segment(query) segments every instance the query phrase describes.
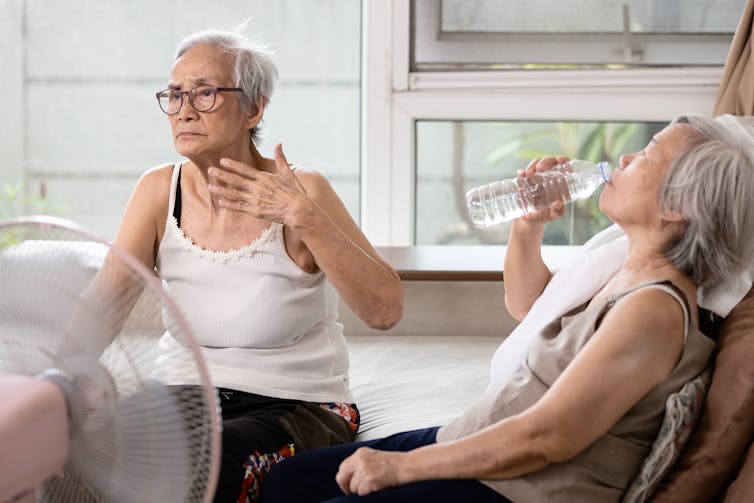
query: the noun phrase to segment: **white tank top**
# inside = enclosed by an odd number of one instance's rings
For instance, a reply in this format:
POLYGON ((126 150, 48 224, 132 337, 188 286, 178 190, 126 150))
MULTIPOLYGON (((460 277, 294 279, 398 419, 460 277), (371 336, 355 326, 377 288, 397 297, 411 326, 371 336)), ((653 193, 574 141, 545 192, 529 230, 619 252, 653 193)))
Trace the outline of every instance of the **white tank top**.
MULTIPOLYGON (((157 252, 156 266, 165 288, 184 314, 205 358, 213 385, 273 397, 318 402, 354 402, 348 384, 348 353, 337 311, 338 295, 321 271, 313 274, 303 271, 288 255, 285 249, 282 224, 273 223, 251 244, 237 250, 225 251, 207 250, 193 243, 181 230, 173 213, 180 164, 176 164, 173 171, 166 228, 157 252)), ((190 351, 167 331, 160 341, 161 355, 158 359, 156 370, 160 376, 175 384, 193 384, 190 376, 180 370, 189 368, 190 351)))

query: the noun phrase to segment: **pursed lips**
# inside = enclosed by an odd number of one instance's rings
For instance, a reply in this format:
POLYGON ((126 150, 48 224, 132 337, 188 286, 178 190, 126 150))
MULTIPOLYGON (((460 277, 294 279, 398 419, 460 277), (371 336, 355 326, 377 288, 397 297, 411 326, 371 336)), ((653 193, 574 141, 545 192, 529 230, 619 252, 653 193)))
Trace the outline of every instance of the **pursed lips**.
POLYGON ((182 131, 176 134, 176 138, 187 137, 200 136, 204 136, 203 134, 195 132, 189 131, 182 131))

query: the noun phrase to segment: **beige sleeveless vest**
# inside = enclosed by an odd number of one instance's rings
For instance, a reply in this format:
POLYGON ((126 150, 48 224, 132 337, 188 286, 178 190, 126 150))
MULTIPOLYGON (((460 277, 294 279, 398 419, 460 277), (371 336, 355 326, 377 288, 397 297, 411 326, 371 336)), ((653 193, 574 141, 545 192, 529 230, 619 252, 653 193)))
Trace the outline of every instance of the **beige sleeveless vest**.
MULTIPOLYGON (((521 477, 504 480, 482 480, 482 482, 516 503, 533 502, 595 503, 618 502, 637 473, 659 431, 663 419, 666 399, 705 369, 714 348, 714 342, 702 334, 686 313, 687 331, 681 359, 669 377, 654 388, 637 403, 604 435, 571 460, 552 464, 540 471, 521 477)), ((672 288, 658 282, 636 287, 588 307, 584 304, 547 326, 538 335, 520 369, 509 378, 491 384, 485 393, 464 414, 439 430, 437 440, 443 442, 463 437, 525 410, 541 398, 590 339, 607 311, 623 296, 640 288, 661 288, 679 300, 687 314, 686 304, 672 288)))

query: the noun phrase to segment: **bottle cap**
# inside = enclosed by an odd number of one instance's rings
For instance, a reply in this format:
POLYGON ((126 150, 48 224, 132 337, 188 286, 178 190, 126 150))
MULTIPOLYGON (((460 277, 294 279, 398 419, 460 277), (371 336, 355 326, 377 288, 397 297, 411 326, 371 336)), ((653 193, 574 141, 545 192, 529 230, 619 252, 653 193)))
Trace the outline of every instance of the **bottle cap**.
POLYGON ((598 163, 600 173, 605 183, 610 183, 611 175, 613 168, 607 162, 603 161, 598 163))

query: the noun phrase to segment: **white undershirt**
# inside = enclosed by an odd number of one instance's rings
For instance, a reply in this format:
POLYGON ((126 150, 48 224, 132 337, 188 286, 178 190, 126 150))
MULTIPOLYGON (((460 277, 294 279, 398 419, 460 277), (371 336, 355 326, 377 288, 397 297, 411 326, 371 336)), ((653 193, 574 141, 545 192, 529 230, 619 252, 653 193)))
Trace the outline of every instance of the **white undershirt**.
MULTIPOLYGON (((247 246, 231 251, 204 250, 184 235, 173 215, 179 164, 173 173, 166 229, 157 253, 157 269, 165 287, 187 319, 194 336, 201 347, 213 385, 268 396, 317 402, 354 402, 348 386, 348 353, 337 311, 338 296, 322 272, 312 274, 304 271, 289 257, 285 249, 282 225, 274 223, 247 246)), ((185 384, 192 379, 181 369, 191 368, 189 350, 167 331, 159 343, 162 353, 158 361, 158 372, 170 381, 185 384)))

